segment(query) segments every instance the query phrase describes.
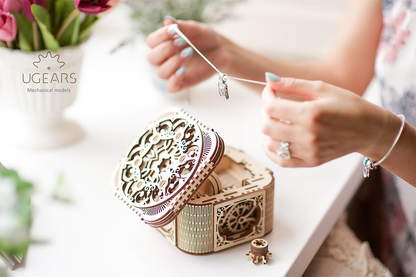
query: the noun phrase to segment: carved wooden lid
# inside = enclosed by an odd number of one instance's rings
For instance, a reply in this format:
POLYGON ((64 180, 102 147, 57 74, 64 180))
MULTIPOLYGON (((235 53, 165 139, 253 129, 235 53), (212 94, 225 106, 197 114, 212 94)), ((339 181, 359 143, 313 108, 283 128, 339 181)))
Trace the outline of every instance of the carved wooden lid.
POLYGON ((134 211, 141 219, 152 227, 159 228, 171 222, 179 213, 218 164, 224 154, 224 143, 217 133, 194 118, 181 108, 171 108, 156 120, 150 123, 144 132, 136 139, 118 164, 114 177, 115 195, 134 211))

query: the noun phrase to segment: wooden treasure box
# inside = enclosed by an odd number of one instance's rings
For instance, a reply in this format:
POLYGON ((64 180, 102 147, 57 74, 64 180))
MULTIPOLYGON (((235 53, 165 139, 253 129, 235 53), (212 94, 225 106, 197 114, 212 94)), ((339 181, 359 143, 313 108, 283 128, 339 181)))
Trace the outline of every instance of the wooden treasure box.
POLYGON ((274 179, 271 171, 241 151, 225 146, 223 140, 214 130, 209 128, 182 109, 171 108, 149 124, 145 131, 137 138, 117 166, 114 178, 114 195, 121 200, 147 224, 157 229, 174 245, 184 252, 194 254, 206 254, 219 251, 263 236, 272 230, 273 220, 274 179))

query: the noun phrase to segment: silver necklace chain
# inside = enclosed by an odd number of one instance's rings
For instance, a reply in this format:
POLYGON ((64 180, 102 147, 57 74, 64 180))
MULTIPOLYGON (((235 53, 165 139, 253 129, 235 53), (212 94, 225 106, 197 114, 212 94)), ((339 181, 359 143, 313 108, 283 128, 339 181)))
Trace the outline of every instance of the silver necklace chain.
POLYGON ((200 55, 202 59, 206 61, 220 76, 219 81, 219 87, 220 95, 221 95, 225 96, 227 100, 228 98, 228 87, 226 84, 227 79, 232 79, 238 81, 246 82, 256 84, 262 85, 266 86, 268 84, 266 82, 262 82, 258 81, 235 77, 227 75, 219 70, 215 65, 200 52, 196 46, 194 46, 192 42, 182 33, 177 24, 173 24, 168 28, 173 31, 174 31, 182 38, 187 42, 189 46, 193 48, 194 51, 200 55))

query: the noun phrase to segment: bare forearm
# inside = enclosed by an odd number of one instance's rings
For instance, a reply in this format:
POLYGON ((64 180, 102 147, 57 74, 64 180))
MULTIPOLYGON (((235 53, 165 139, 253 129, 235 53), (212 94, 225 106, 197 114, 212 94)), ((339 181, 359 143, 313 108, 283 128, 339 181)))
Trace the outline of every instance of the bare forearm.
POLYGON ((407 123, 397 144, 393 150, 391 154, 387 160, 381 164, 383 167, 400 177, 407 182, 416 187, 416 129, 407 123))
MULTIPOLYGON (((316 61, 289 61, 274 59, 236 45, 229 41, 226 42, 227 64, 227 73, 235 76, 262 81, 264 80, 264 72, 272 72, 283 77, 291 77, 309 80, 320 80, 351 91, 359 95, 363 94, 373 76, 376 52, 382 27, 381 1, 365 1, 356 0, 352 1, 344 19, 341 24, 338 31, 335 36, 329 51, 324 59, 316 61)), ((250 85, 257 91, 261 91, 262 87, 250 85)))
MULTIPOLYGON (((416 187, 416 128, 415 128, 409 124, 405 124, 403 131, 397 143, 388 157, 381 165, 383 167, 400 177, 407 182, 416 187)), ((362 153, 371 159, 371 160, 378 161, 387 153, 399 131, 401 123, 400 118, 388 111, 383 109, 385 119, 382 128, 382 132, 379 133, 378 139, 376 139, 372 147, 364 151, 362 153)))

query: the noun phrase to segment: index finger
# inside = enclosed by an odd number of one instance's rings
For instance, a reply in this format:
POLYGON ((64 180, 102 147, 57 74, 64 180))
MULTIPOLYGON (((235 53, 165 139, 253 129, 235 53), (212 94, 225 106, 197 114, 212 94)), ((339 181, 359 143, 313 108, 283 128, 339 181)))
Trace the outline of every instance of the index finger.
POLYGON ((148 35, 147 39, 146 40, 147 45, 151 48, 153 48, 160 44, 160 43, 173 39, 174 35, 175 34, 169 34, 168 31, 167 32, 169 26, 165 26, 148 35))
POLYGON ((275 93, 271 86, 267 85, 263 90, 262 95, 263 109, 264 107, 265 112, 270 118, 277 119, 282 119, 288 121, 292 123, 298 122, 298 118, 300 113, 300 109, 303 103, 303 102, 288 100, 280 98, 277 98, 275 93))

